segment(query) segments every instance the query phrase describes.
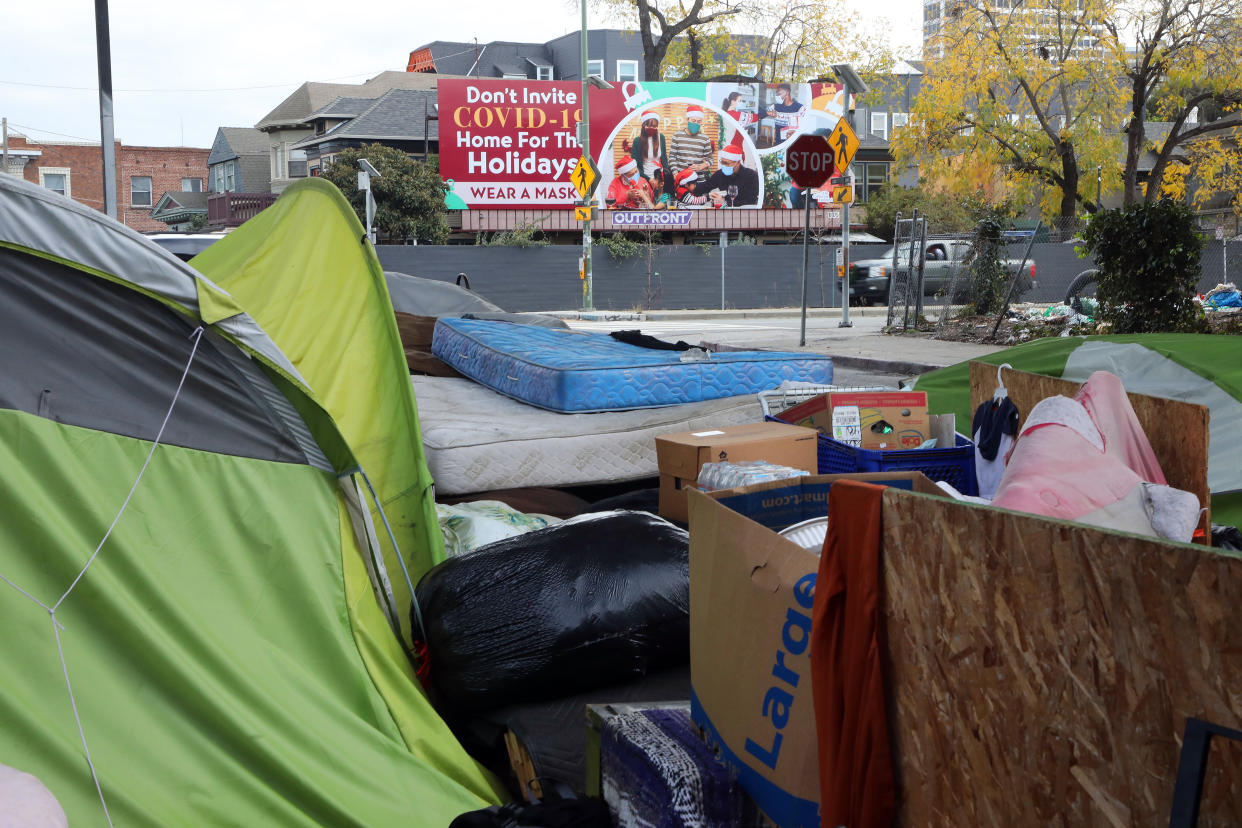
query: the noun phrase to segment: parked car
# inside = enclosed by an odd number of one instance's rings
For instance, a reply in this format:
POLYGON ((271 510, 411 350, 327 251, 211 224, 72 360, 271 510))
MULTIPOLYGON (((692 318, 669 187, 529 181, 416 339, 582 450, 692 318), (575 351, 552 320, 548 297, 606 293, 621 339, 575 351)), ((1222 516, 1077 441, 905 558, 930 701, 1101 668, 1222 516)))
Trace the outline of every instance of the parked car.
MULTIPOLYGON (((926 298, 944 295, 957 276, 952 299, 953 303, 963 303, 969 300, 970 285, 963 262, 970 249, 970 240, 950 238, 929 238, 921 252, 923 260, 923 293, 926 298)), ((886 304, 889 299, 891 277, 894 269, 894 248, 890 247, 878 257, 859 260, 850 264, 850 302, 857 305, 886 304)), ((1023 267, 1013 292, 1014 300, 1035 288, 1035 263, 1029 260, 1024 268, 1020 259, 1006 259, 1002 262, 1007 272, 1013 274, 1023 267)), ((910 243, 906 242, 897 251, 897 271, 904 274, 909 268, 911 257, 910 243)), ((917 268, 920 251, 915 250, 915 264, 917 268)))

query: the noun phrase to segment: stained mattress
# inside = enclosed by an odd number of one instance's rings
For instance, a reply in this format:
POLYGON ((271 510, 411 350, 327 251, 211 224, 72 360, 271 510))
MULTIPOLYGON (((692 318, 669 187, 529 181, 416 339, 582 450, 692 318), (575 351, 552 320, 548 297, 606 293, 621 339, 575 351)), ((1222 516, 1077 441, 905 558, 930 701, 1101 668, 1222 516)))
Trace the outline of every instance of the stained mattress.
POLYGON ((764 415, 754 394, 675 406, 619 412, 568 414, 549 412, 505 397, 468 379, 415 376, 413 380, 426 456, 439 494, 450 495, 535 486, 565 486, 620 482, 655 476, 658 472, 654 441, 657 434, 760 422, 764 415))
POLYGON ((681 352, 654 350, 620 342, 607 335, 483 320, 447 318, 437 321, 433 336, 432 353, 461 373, 494 390, 537 407, 563 412, 600 412, 675 405, 754 393, 791 381, 831 384, 833 363, 827 357, 802 353, 751 351, 713 353, 709 361, 681 362, 681 352))

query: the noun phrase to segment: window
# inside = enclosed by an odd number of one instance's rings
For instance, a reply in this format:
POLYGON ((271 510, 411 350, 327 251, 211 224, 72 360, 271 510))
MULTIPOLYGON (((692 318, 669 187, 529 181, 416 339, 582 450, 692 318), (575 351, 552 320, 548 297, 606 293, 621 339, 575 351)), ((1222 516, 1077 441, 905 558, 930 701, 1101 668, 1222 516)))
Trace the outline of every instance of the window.
POLYGON ((224 190, 228 192, 232 192, 236 190, 235 177, 235 161, 230 161, 224 163, 224 190))
POLYGON ((71 197, 70 176, 70 168, 65 168, 48 167, 39 169, 39 181, 40 185, 67 197, 71 197))
POLYGON ((892 115, 892 128, 895 132, 899 128, 908 125, 909 121, 909 113, 895 112, 892 115))
POLYGON ((152 178, 147 176, 132 176, 130 180, 130 202, 131 206, 140 207, 148 207, 152 206, 152 178))
POLYGON ((537 79, 548 81, 553 80, 553 67, 549 66, 537 66, 537 79))
POLYGON ((888 134, 888 117, 886 112, 872 112, 870 116, 870 132, 887 140, 888 134))
POLYGON ((523 80, 528 79, 526 75, 522 74, 514 73, 505 73, 501 75, 505 79, 523 80))
POLYGON ((587 60, 587 72, 588 76, 597 76, 603 79, 604 75, 604 60, 587 60))
POLYGON ((181 178, 181 192, 190 192, 201 193, 203 182, 201 178, 181 178))
POLYGON ((616 80, 619 82, 638 80, 638 61, 634 60, 618 60, 616 63, 616 80))
POLYGON ((298 178, 307 177, 308 173, 306 151, 295 149, 289 151, 288 174, 290 178, 298 178))
POLYGON ((284 145, 273 145, 270 147, 271 153, 271 177, 274 179, 279 179, 284 177, 285 165, 284 145))
POLYGON ((889 164, 885 162, 861 162, 854 165, 856 170, 855 189, 855 196, 858 201, 865 202, 888 181, 889 164))

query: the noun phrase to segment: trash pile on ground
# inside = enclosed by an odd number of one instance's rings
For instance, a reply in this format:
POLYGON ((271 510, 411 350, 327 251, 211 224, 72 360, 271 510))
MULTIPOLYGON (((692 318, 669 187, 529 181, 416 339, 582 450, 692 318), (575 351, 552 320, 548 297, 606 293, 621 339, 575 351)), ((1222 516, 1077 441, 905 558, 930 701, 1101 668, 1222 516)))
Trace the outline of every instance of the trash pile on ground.
MULTIPOLYGON (((908 388, 838 388, 827 355, 715 350, 619 330, 616 336, 576 332, 554 318, 510 315, 461 287, 382 272, 354 214, 334 187, 313 179, 293 184, 272 207, 187 264, 48 191, 0 176, 0 334, 8 361, 0 388, 0 492, 15 508, 0 530, 0 618, 6 631, 0 782, 45 811, 56 803, 71 824, 184 822, 229 823, 690 826, 1164 822, 1187 802, 1213 824, 1242 824, 1242 765, 1192 746, 1242 738, 1242 536, 1242 362, 1226 336, 1049 337, 920 377, 908 388)), ((1067 307, 1030 324, 1079 324, 1067 307)))
POLYGON ((1236 314, 1242 309, 1242 295, 1233 282, 1225 284, 1220 284, 1205 294, 1195 298, 1206 313, 1236 314))

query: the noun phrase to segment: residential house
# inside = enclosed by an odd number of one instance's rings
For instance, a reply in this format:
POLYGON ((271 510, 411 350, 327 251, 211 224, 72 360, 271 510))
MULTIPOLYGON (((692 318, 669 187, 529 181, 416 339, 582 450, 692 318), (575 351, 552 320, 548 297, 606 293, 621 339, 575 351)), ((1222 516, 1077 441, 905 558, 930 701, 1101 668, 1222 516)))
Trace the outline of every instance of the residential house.
POLYGON ((318 175, 320 170, 331 162, 341 150, 371 143, 378 143, 402 150, 411 156, 438 152, 438 125, 435 91, 392 89, 374 100, 352 97, 338 98, 311 116, 308 121, 314 131, 312 135, 292 145, 291 150, 304 153, 311 176, 318 175))
MULTIPOLYGON (((202 190, 207 173, 208 150, 204 148, 129 146, 118 141, 114 143, 118 221, 140 232, 167 231, 167 226, 151 215, 160 194, 167 191, 202 190)), ((102 151, 99 143, 34 141, 18 134, 10 134, 10 169, 21 174, 24 179, 53 190, 95 209, 104 210, 102 151)))
MULTIPOLYGON (((432 41, 410 52, 407 72, 416 74, 433 73, 444 75, 535 80, 581 80, 581 33, 576 31, 543 43, 496 41, 484 44, 448 41, 432 41)), ((609 82, 637 81, 644 77, 644 63, 641 39, 636 31, 613 29, 592 29, 587 32, 588 74, 598 76, 609 82)))
POLYGON ((205 225, 208 214, 208 193, 200 191, 167 191, 160 197, 151 213, 151 218, 166 225, 170 232, 188 232, 195 229, 196 220, 201 220, 205 225))
POLYGON ((271 186, 267 135, 256 129, 244 127, 222 127, 218 129, 208 160, 210 195, 207 200, 208 226, 217 228, 238 226, 274 201, 271 186))
POLYGON ((310 117, 341 97, 373 100, 394 89, 417 90, 434 90, 437 77, 402 71, 385 71, 361 84, 305 82, 255 124, 255 128, 265 135, 265 150, 269 163, 270 192, 279 193, 292 181, 310 175, 308 160, 304 149, 295 149, 294 145, 315 135, 314 129, 309 123, 310 117))

